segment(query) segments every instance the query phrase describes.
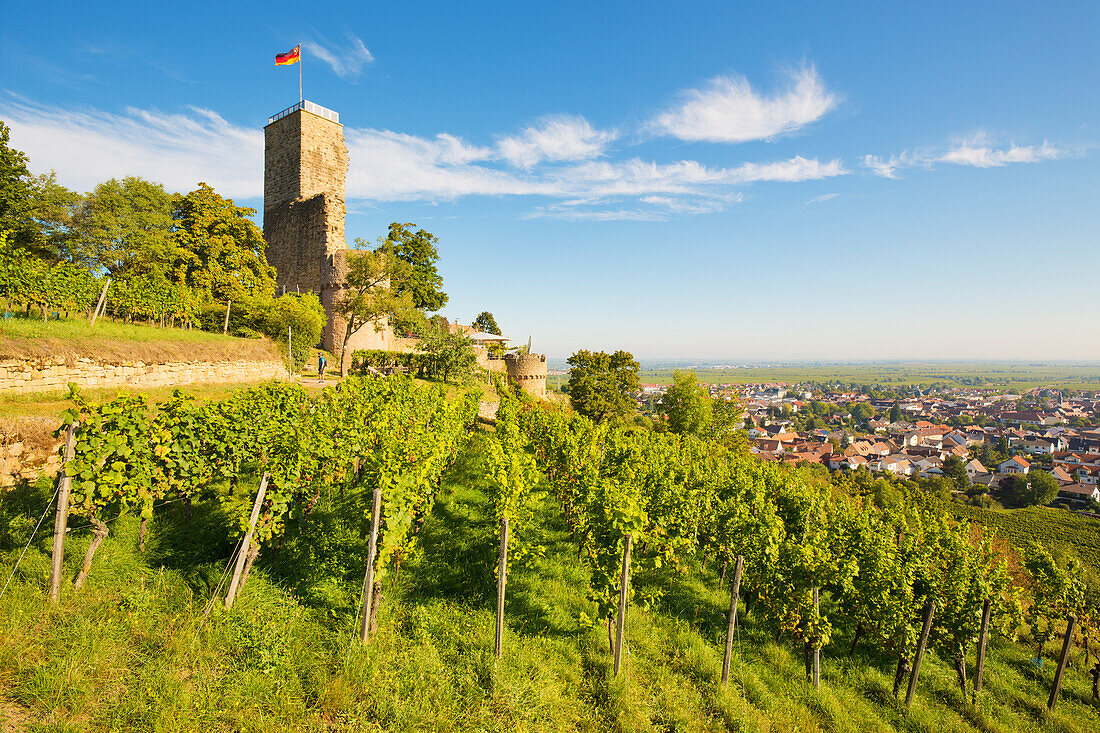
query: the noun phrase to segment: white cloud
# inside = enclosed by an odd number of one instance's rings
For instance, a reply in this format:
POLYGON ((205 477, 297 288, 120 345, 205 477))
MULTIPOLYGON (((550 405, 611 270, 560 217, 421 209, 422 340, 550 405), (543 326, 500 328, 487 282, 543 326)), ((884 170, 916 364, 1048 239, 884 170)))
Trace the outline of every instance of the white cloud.
POLYGON ((944 163, 984 168, 1001 167, 1014 163, 1033 163, 1065 157, 1070 154, 1067 150, 1055 147, 1045 140, 1040 146, 1010 144, 1006 147, 996 147, 986 132, 980 131, 970 136, 957 139, 949 146, 919 151, 906 151, 886 158, 876 155, 865 155, 861 165, 879 176, 894 179, 898 178, 899 169, 915 167, 933 168, 936 163, 944 163))
POLYGON ((188 113, 173 114, 129 108, 121 115, 96 110, 70 111, 18 101, 0 105, 0 116, 12 129, 12 145, 28 153, 33 171, 56 170, 64 185, 81 190, 90 190, 98 183, 109 178, 136 175, 162 182, 170 190, 189 191, 203 180, 227 196, 246 198, 263 196, 263 130, 235 126, 210 110, 189 107, 188 113))
POLYGON ((899 162, 896 156, 892 156, 888 159, 884 159, 877 155, 869 154, 864 156, 862 166, 869 169, 877 176, 893 179, 897 179, 896 171, 899 165, 899 162))
MULTIPOLYGON (((355 79, 362 73, 363 67, 374 62, 374 57, 364 44, 360 38, 348 32, 346 42, 343 46, 332 44, 322 38, 320 41, 312 40, 303 42, 303 51, 318 58, 329 66, 337 76, 343 79, 355 79)), ((304 58, 300 63, 309 61, 304 58)))
POLYGON ((833 199, 841 195, 837 193, 826 193, 814 197, 808 200, 805 205, 808 205, 818 203, 822 203, 833 199))
POLYGON ((1011 163, 1032 163, 1054 159, 1063 156, 1064 152, 1053 147, 1046 140, 1040 147, 1011 144, 1006 148, 998 149, 990 146, 986 132, 979 132, 969 138, 957 141, 951 149, 937 159, 941 162, 985 168, 1006 166, 1011 163))
POLYGON ((771 139, 780 135, 793 132, 819 119, 838 104, 838 96, 828 91, 812 65, 791 73, 788 88, 771 96, 765 96, 756 91, 742 75, 713 78, 705 88, 688 90, 682 93, 678 103, 659 113, 648 122, 645 129, 656 134, 672 136, 683 140, 731 143, 771 139))
POLYGON ((527 127, 518 135, 502 138, 497 145, 501 157, 513 166, 529 169, 542 161, 558 162, 589 159, 603 154, 607 145, 617 137, 615 130, 598 130, 593 128, 587 120, 580 116, 568 115, 553 115, 544 117, 535 125, 527 127))
MULTIPOLYGON (((639 159, 613 160, 584 159, 601 154, 612 137, 575 123, 579 136, 524 134, 544 162, 515 169, 498 146, 481 146, 447 133, 428 138, 375 128, 344 128, 350 159, 347 192, 349 206, 388 201, 443 201, 468 196, 525 196, 545 199, 533 204, 535 215, 579 219, 658 219, 719 211, 740 200, 739 187, 759 182, 792 182, 827 178, 847 173, 839 160, 823 161, 799 157, 768 163, 748 163, 726 168, 709 167, 693 159, 661 163, 639 159)), ((64 185, 88 191, 105 178, 136 175, 164 183, 171 190, 188 191, 204 180, 227 197, 257 200, 263 195, 263 130, 231 124, 210 110, 192 108, 173 114, 130 108, 119 114, 93 110, 73 112, 12 99, 0 101, 0 115, 12 128, 12 145, 29 153, 33 170, 55 169, 64 185)), ((547 125, 541 124, 528 129, 545 132, 547 125)))

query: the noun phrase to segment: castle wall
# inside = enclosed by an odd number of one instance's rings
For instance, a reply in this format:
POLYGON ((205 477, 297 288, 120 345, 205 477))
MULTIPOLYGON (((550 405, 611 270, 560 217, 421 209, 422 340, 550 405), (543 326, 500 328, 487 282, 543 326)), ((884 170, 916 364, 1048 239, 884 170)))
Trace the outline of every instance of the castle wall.
MULTIPOLYGON (((327 317, 322 340, 325 349, 337 354, 343 341, 344 323, 334 312, 347 274, 346 209, 346 178, 349 160, 342 129, 334 113, 304 101, 303 108, 277 117, 265 127, 264 230, 267 260, 276 269, 276 281, 280 292, 313 292, 319 295, 327 317)), ((347 356, 356 349, 392 349, 393 332, 384 321, 362 327, 349 341, 347 356)))
POLYGON ((545 355, 535 354, 506 354, 504 360, 509 380, 518 385, 525 391, 537 397, 545 397, 546 393, 547 367, 545 355))

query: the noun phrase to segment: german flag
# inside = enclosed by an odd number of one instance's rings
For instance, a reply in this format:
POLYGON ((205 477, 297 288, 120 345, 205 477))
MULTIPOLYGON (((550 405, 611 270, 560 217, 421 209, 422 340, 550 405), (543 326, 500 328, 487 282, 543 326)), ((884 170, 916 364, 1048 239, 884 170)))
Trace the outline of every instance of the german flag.
POLYGON ((287 52, 282 54, 276 54, 275 59, 277 65, 291 65, 299 62, 300 58, 300 45, 287 52))

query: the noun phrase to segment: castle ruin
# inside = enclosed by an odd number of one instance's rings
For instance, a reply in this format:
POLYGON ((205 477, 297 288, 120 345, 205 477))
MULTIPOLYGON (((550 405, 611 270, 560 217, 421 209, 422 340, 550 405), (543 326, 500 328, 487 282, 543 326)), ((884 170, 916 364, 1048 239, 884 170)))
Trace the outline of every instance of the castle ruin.
MULTIPOLYGON (((280 293, 317 293, 326 313, 322 347, 331 353, 339 354, 346 323, 335 311, 348 271, 348 248, 345 231, 346 210, 345 197, 349 158, 339 114, 305 99, 269 118, 265 129, 265 161, 263 225, 267 261, 276 269, 276 283, 280 293)), ((545 355, 530 354, 508 354, 503 361, 507 377, 532 395, 545 397, 547 371, 545 355)), ((396 339, 385 319, 374 326, 367 324, 349 339, 345 360, 357 349, 407 350, 403 339, 396 339)), ((494 364, 487 362, 481 366, 495 372, 494 364)))
MULTIPOLYGON (((278 292, 311 292, 318 295, 327 315, 322 346, 332 353, 339 353, 344 333, 344 321, 334 311, 348 268, 348 247, 345 234, 346 205, 345 198, 349 158, 338 113, 304 100, 271 117, 265 127, 265 164, 263 229, 267 260, 275 269, 278 292)), ((391 349, 393 341, 392 330, 383 322, 379 331, 368 324, 351 337, 346 358, 356 349, 391 349)))

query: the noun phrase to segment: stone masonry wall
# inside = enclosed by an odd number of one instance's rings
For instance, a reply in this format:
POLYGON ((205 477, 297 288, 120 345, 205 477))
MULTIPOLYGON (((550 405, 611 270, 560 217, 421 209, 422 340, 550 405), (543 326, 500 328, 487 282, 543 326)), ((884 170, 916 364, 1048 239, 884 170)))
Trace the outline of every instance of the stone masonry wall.
POLYGON ((87 388, 119 387, 142 388, 208 383, 227 383, 286 378, 285 366, 279 361, 176 362, 155 364, 136 362, 113 364, 84 358, 69 362, 62 360, 28 362, 20 360, 0 361, 0 396, 39 391, 65 391, 70 381, 87 388))
POLYGON ((348 169, 348 154, 340 124, 304 110, 298 110, 268 125, 265 129, 264 230, 267 260, 277 271, 277 284, 288 292, 320 292, 323 285, 323 270, 326 257, 346 248, 346 176, 348 169))
POLYGON ((525 391, 537 397, 545 397, 546 393, 547 366, 545 355, 535 354, 507 354, 504 359, 509 379, 517 384, 525 391))

